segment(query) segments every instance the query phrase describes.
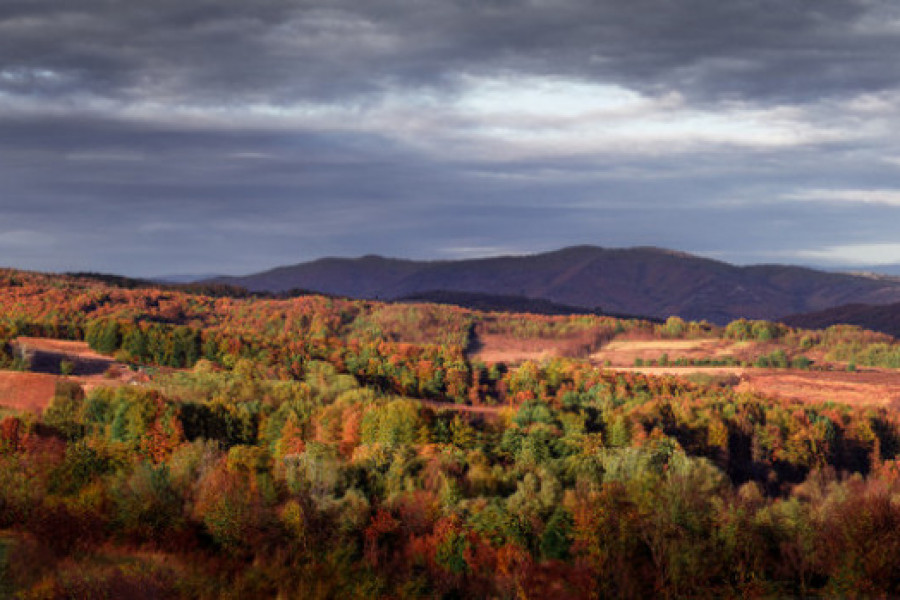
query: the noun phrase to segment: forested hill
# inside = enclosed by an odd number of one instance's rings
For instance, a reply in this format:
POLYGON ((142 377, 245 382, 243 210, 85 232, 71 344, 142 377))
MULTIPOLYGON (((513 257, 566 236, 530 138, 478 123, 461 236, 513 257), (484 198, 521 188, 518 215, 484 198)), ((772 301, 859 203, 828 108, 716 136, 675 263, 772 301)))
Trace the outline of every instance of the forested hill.
POLYGON ((221 278, 212 281, 245 287, 254 291, 279 291, 298 288, 358 298, 395 299, 434 290, 529 297, 592 310, 599 307, 606 313, 638 314, 665 318, 672 315, 723 323, 742 317, 771 319, 786 315, 820 310, 848 303, 883 304, 900 301, 900 280, 833 273, 792 266, 766 265, 741 267, 688 254, 650 247, 612 249, 590 246, 578 246, 541 254, 454 261, 410 261, 370 255, 355 259, 327 258, 241 277, 221 278))
POLYGON ((886 333, 895 337, 900 337, 900 302, 887 305, 850 304, 815 312, 793 315, 780 320, 786 324, 796 327, 816 329, 823 329, 836 324, 844 324, 857 325, 866 329, 886 333))

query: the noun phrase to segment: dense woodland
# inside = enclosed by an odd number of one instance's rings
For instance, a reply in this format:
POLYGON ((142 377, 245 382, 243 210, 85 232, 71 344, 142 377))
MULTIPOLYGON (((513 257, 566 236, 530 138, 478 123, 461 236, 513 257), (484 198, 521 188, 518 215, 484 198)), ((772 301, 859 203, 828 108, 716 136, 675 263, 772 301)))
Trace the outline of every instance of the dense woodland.
POLYGON ((86 279, 0 271, 0 343, 4 368, 28 368, 9 343, 22 335, 87 341, 93 348, 153 374, 149 384, 84 388, 61 377, 53 401, 43 414, 0 412, 0 593, 24 598, 485 597, 502 598, 900 594, 900 420, 894 411, 831 404, 815 406, 735 392, 731 387, 603 370, 578 356, 621 334, 668 338, 707 337, 775 341, 788 363, 814 350, 849 364, 900 367, 900 347, 893 338, 846 326, 808 332, 761 321, 737 321, 724 328, 672 318, 662 324, 597 316, 538 316, 486 313, 430 304, 385 304, 308 295, 284 299, 216 297, 168 289, 126 289, 86 279), (534 340, 571 339, 572 357, 513 365, 473 363, 466 352, 479 333, 534 340))

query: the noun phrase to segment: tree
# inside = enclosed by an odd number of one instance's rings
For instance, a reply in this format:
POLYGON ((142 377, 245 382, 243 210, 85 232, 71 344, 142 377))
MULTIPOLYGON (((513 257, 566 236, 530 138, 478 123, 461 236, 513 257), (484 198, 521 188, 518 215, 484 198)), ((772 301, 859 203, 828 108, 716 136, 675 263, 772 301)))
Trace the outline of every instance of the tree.
POLYGON ((571 534, 572 522, 571 517, 565 509, 560 507, 555 510, 547 524, 541 539, 540 546, 541 553, 545 559, 558 560, 567 560, 569 557, 569 552, 571 545, 571 534))

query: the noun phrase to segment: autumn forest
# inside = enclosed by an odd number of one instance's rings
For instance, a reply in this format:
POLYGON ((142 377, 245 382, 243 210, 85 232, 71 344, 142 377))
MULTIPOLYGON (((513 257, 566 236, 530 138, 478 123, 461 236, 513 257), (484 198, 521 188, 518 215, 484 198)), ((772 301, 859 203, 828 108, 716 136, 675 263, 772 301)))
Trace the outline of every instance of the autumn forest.
POLYGON ((766 321, 737 320, 725 326, 672 318, 661 322, 590 315, 554 316, 479 311, 429 303, 384 303, 307 294, 254 295, 226 286, 187 288, 5 270, 0 277, 0 596, 20 598, 520 598, 868 596, 900 595, 900 400, 857 401, 839 391, 847 381, 890 390, 892 371, 900 366, 900 344, 889 336, 846 325, 808 331, 766 321), (825 385, 821 402, 784 391, 785 382, 825 385))

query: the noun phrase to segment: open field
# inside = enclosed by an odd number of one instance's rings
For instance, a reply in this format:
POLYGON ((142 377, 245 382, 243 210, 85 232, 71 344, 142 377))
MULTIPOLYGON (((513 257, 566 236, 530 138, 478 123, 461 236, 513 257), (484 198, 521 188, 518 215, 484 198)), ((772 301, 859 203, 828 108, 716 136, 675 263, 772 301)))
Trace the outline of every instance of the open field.
POLYGON ((722 345, 724 341, 717 339, 687 339, 665 340, 661 339, 645 340, 615 339, 605 345, 604 350, 612 352, 633 351, 671 352, 676 351, 691 351, 701 349, 711 349, 722 345))
POLYGON ((64 378, 78 383, 88 392, 97 387, 110 387, 147 381, 147 376, 90 349, 86 343, 43 338, 21 337, 12 342, 15 348, 26 353, 32 362, 33 371, 0 370, 0 407, 36 412, 44 410, 53 398, 56 382, 63 378, 59 373, 59 367, 62 360, 68 360, 74 365, 73 374, 64 378))
POLYGON ((521 339, 508 335, 479 333, 473 349, 469 352, 470 360, 483 362, 488 364, 495 363, 517 364, 527 361, 540 361, 558 357, 584 357, 588 354, 591 341, 588 337, 575 335, 567 338, 553 339, 537 338, 521 339))
POLYGON ((528 361, 533 361, 538 362, 559 356, 557 352, 552 349, 533 351, 521 349, 507 348, 486 348, 470 354, 470 359, 474 361, 479 361, 489 364, 497 363, 516 364, 528 361))
POLYGON ((0 407, 35 412, 41 412, 48 406, 53 397, 57 381, 64 379, 77 382, 81 385, 86 393, 98 387, 114 387, 128 384, 139 379, 139 375, 130 373, 126 367, 123 372, 113 377, 108 377, 100 375, 84 376, 71 376, 65 377, 52 374, 4 370, 0 370, 0 407))
POLYGON ((46 408, 53 396, 58 376, 49 374, 13 371, 0 371, 0 406, 24 411, 39 412, 46 408))
POLYGON ((14 341, 14 345, 25 348, 49 352, 61 353, 69 356, 113 362, 110 358, 91 349, 86 342, 62 340, 47 338, 20 336, 14 341))
POLYGON ((738 367, 710 367, 696 366, 674 367, 645 366, 637 367, 626 367, 614 366, 610 368, 616 371, 641 373, 646 375, 663 376, 667 375, 674 376, 684 376, 696 374, 717 375, 731 375, 742 376, 749 372, 750 368, 738 367))
POLYGON ((742 360, 749 358, 751 354, 762 350, 762 346, 754 342, 735 341, 719 339, 698 339, 656 340, 634 339, 615 339, 590 355, 591 361, 602 364, 607 362, 614 366, 632 366, 637 358, 644 361, 657 360, 665 353, 670 361, 681 359, 689 360, 712 359, 732 357, 742 360))
MULTIPOLYGON (((737 390, 754 392, 776 397, 795 399, 811 403, 835 402, 852 405, 900 408, 900 372, 887 369, 871 369, 849 372, 844 370, 824 371, 811 371, 791 369, 767 369, 737 366, 666 366, 651 365, 635 366, 635 361, 657 361, 665 353, 670 363, 677 360, 696 361, 731 357, 738 361, 754 362, 756 357, 767 354, 779 348, 775 342, 737 341, 721 339, 681 339, 671 340, 618 338, 607 343, 599 350, 590 354, 592 363, 625 372, 637 372, 652 376, 707 377, 726 385, 735 385, 737 390)), ((498 362, 514 364, 529 360, 538 362, 558 356, 571 355, 571 340, 517 340, 504 336, 483 336, 481 348, 472 356, 487 363, 498 362)), ((808 357, 823 365, 822 357, 814 353, 806 353, 808 357)))
POLYGON ((93 351, 86 342, 69 341, 22 336, 16 339, 12 344, 15 350, 27 358, 32 371, 46 373, 60 373, 60 365, 63 360, 69 361, 73 368, 72 373, 78 375, 100 375, 116 363, 113 359, 93 351))
POLYGON ((737 389, 756 391, 770 395, 801 400, 812 403, 836 402, 860 406, 880 406, 900 409, 900 371, 878 370, 852 372, 840 371, 824 372, 787 370, 748 370, 737 389))
POLYGON ((599 365, 604 364, 616 367, 632 367, 637 359, 646 362, 659 360, 665 354, 670 362, 678 360, 693 361, 732 358, 738 361, 752 362, 757 356, 768 353, 778 348, 776 343, 749 341, 737 341, 715 338, 665 340, 640 338, 636 339, 617 338, 605 343, 599 349, 593 350, 589 339, 575 336, 569 339, 545 339, 539 338, 519 339, 508 335, 478 335, 478 343, 469 356, 473 360, 479 360, 486 363, 498 363, 517 364, 528 360, 539 361, 557 357, 586 358, 599 365))
POLYGON ((646 375, 691 377, 699 374, 714 377, 731 376, 739 378, 739 383, 735 386, 737 390, 761 393, 770 396, 794 399, 812 403, 835 402, 859 406, 877 406, 900 408, 900 372, 884 369, 863 370, 854 372, 842 371, 808 371, 789 369, 767 369, 732 367, 663 367, 645 366, 641 367, 613 367, 616 371, 641 373, 646 375))

